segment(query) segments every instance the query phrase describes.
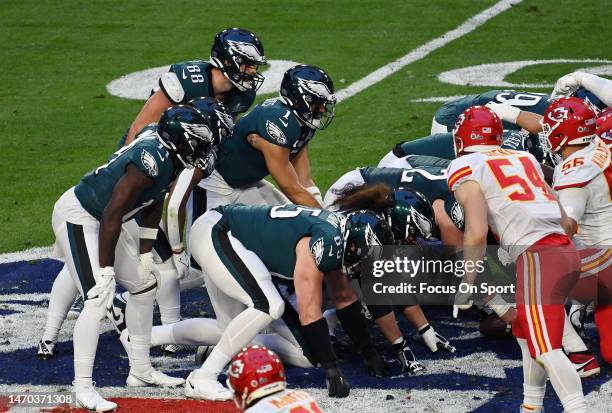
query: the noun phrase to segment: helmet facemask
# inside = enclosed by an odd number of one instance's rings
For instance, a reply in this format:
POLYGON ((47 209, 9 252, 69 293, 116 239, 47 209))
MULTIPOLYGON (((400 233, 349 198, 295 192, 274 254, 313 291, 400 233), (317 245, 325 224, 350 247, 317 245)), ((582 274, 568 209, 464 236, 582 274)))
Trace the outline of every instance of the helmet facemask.
POLYGON ((261 62, 246 59, 246 58, 240 55, 235 55, 231 57, 231 62, 226 61, 221 72, 233 83, 239 91, 257 91, 262 85, 265 79, 263 75, 259 73, 259 66, 267 64, 265 60, 261 62), (251 72, 247 71, 249 67, 255 67, 255 71, 251 72))

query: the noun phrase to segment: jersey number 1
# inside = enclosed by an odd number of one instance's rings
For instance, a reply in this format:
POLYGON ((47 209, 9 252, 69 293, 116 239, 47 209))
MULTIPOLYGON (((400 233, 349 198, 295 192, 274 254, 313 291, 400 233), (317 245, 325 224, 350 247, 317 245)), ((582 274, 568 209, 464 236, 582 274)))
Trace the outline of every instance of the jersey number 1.
POLYGON ((541 178, 533 162, 527 157, 522 156, 518 158, 522 166, 528 181, 517 175, 508 175, 501 169, 505 166, 512 166, 511 160, 504 158, 500 158, 487 160, 486 162, 502 189, 512 186, 517 185, 521 188, 512 192, 508 197, 511 201, 532 201, 536 199, 534 189, 539 189, 548 200, 555 200, 555 198, 549 191, 547 187, 541 178))

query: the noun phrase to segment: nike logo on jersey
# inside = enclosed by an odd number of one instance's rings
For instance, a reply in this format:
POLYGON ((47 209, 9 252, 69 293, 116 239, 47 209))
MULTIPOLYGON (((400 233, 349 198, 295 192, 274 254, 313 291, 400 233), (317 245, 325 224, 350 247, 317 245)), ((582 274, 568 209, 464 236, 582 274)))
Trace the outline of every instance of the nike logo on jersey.
POLYGON ((330 250, 328 254, 328 256, 333 256, 333 247, 334 246, 330 245, 330 250))
POLYGON ((185 69, 182 69, 182 77, 183 79, 187 79, 187 76, 185 72, 185 69))
POLYGON ((288 127, 288 122, 286 122, 282 119, 284 118, 279 118, 279 119, 284 126, 287 127, 288 127))
POLYGON ((159 154, 160 159, 162 162, 166 160, 169 156, 169 153, 167 153, 165 157, 158 151, 157 150, 158 156, 159 154))

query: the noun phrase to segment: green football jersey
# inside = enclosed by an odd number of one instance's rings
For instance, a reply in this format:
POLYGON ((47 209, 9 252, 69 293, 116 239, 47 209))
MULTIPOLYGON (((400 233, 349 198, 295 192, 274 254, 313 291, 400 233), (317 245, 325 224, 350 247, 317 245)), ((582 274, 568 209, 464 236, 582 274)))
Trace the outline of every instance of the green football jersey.
POLYGON ((278 98, 265 100, 262 104, 256 106, 236 123, 232 135, 221 144, 216 169, 224 179, 231 187, 238 188, 251 186, 269 174, 263 154, 251 146, 247 139, 248 135, 255 133, 270 143, 286 148, 290 150, 289 158, 293 159, 299 152, 314 136, 314 131, 300 123, 296 115, 278 98))
MULTIPOLYGON (((195 98, 202 97, 215 97, 212 82, 212 75, 211 71, 213 67, 210 63, 200 60, 189 61, 173 64, 170 68, 168 73, 175 74, 172 76, 162 75, 159 81, 159 86, 169 101, 175 104, 184 104, 195 98)), ((224 95, 221 100, 234 117, 247 111, 254 102, 256 95, 256 91, 240 91, 235 87, 231 91, 224 95)), ((129 127, 120 140, 118 146, 119 149, 124 145, 129 129, 129 127)))
MULTIPOLYGON (((454 146, 452 133, 440 133, 406 142, 400 143, 400 153, 397 155, 420 155, 429 156, 451 160, 455 158, 454 146)), ((504 130, 502 147, 509 149, 528 151, 534 155, 540 163, 543 159, 543 151, 537 136, 533 135, 527 135, 514 130, 504 130)), ((410 161, 411 165, 414 163, 410 161)))
POLYGON ((128 164, 132 164, 153 180, 154 184, 142 192, 129 213, 124 216, 124 222, 128 220, 143 208, 164 197, 180 168, 170 152, 162 143, 157 133, 156 125, 149 125, 140 132, 131 144, 122 148, 114 154, 108 162, 89 173, 76 185, 75 192, 76 196, 85 210, 99 221, 104 210, 110 200, 116 184, 124 174, 128 164))
MULTIPOLYGON (((232 204, 214 208, 224 216, 216 225, 216 228, 230 229, 232 236, 241 241, 244 246, 258 256, 272 275, 288 279, 293 279, 296 261, 295 249, 299 240, 304 237, 311 237, 309 244, 311 252, 320 271, 324 273, 341 268, 343 257, 343 240, 340 224, 342 217, 338 214, 333 212, 293 205, 270 206, 249 206, 241 204, 232 204)), ((213 243, 217 242, 214 237, 213 229, 213 243)), ((215 245, 218 252, 222 250, 215 245)))
MULTIPOLYGON (((459 115, 469 107, 477 105, 484 105, 490 102, 503 103, 516 107, 522 110, 543 115, 546 109, 552 102, 550 96, 546 94, 508 90, 493 90, 477 95, 468 95, 459 99, 448 102, 436 111, 435 116, 435 120, 442 125, 446 126, 448 131, 452 130, 459 115)), ((521 129, 517 125, 510 123, 504 122, 504 129, 511 129, 516 130, 521 129)))
POLYGON ((413 190, 421 193, 432 203, 438 199, 443 200, 446 212, 460 230, 463 230, 464 224, 463 215, 462 211, 448 187, 447 182, 447 169, 450 161, 438 158, 430 157, 423 157, 419 161, 428 161, 437 165, 424 165, 410 169, 392 168, 378 168, 370 167, 358 168, 363 179, 366 184, 384 183, 394 190, 397 190, 401 188, 413 190))

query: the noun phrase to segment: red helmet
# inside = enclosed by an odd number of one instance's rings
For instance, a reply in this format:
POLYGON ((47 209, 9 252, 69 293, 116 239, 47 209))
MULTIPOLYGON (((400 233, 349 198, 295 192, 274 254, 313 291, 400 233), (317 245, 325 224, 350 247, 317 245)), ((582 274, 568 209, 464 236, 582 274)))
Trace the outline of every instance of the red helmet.
POLYGON ((476 146, 485 147, 500 146, 502 142, 503 126, 499 117, 489 108, 485 106, 474 106, 469 108, 459 115, 454 127, 453 132, 455 151, 456 155, 460 156, 467 152, 474 152, 476 146))
POLYGON ((286 389, 286 379, 283 364, 275 353, 262 346, 253 345, 244 348, 231 359, 227 374, 227 385, 234 393, 234 399, 237 405, 241 409, 245 409, 252 401, 282 390, 286 389))
POLYGON ((597 118, 596 124, 597 124, 596 134, 603 140, 608 147, 612 146, 612 108, 608 108, 600 113, 597 118))
POLYGON ((554 152, 557 152, 567 145, 576 145, 585 144, 591 142, 595 135, 596 125, 596 113, 588 103, 581 99, 574 97, 561 98, 553 102, 546 110, 541 121, 544 139, 542 143, 554 152))

